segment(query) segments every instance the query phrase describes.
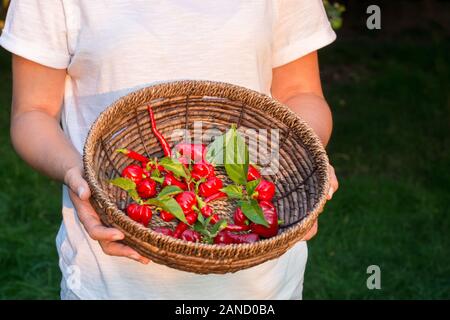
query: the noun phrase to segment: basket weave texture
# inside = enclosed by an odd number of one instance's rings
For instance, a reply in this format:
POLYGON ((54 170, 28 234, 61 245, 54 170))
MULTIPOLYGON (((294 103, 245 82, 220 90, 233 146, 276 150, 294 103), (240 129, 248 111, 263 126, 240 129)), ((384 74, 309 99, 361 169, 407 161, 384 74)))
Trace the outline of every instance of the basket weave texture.
MULTIPOLYGON (((177 269, 201 274, 234 272, 257 265, 280 256, 302 238, 315 222, 326 201, 328 174, 328 158, 320 141, 309 126, 284 105, 266 95, 241 87, 220 82, 187 80, 154 85, 126 95, 111 105, 100 115, 91 128, 85 143, 83 156, 85 175, 92 192, 91 202, 105 225, 120 229, 126 236, 123 242, 155 262, 177 269), (122 211, 130 201, 127 193, 109 184, 109 180, 119 176, 124 167, 133 162, 114 150, 126 147, 142 153, 150 157, 162 157, 162 149, 151 131, 147 108, 148 103, 152 106, 159 131, 169 139, 174 129, 186 129, 193 133, 195 123, 202 122, 202 130, 218 129, 224 132, 233 124, 237 124, 239 132, 243 132, 247 129, 279 129, 279 147, 278 172, 263 178, 276 183, 276 194, 273 202, 283 223, 277 236, 250 244, 217 245, 187 242, 152 231, 153 226, 167 226, 172 224, 162 221, 155 213, 148 229, 132 220, 122 211)), ((218 200, 211 205, 223 218, 230 218, 236 206, 232 200, 218 200)), ((250 156, 257 151, 249 145, 250 156)))

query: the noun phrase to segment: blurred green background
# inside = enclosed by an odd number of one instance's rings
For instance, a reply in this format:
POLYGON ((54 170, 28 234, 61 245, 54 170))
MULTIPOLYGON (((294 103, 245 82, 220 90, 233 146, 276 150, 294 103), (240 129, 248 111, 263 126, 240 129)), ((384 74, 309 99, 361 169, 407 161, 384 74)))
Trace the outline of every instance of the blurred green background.
MULTIPOLYGON (((340 181, 340 188, 321 217, 318 235, 309 242, 309 260, 305 278, 304 299, 450 299, 450 135, 449 26, 445 12, 450 12, 446 1, 412 1, 376 1, 382 12, 382 30, 367 30, 366 25, 368 1, 340 1, 346 8, 336 43, 320 51, 322 76, 325 92, 334 114, 335 128, 328 150, 340 181), (381 267, 381 290, 367 290, 367 268, 370 264, 381 267)), ((61 218, 60 210, 61 186, 36 173, 21 161, 13 151, 9 136, 9 120, 11 97, 10 54, 0 49, 0 222, 0 299, 58 299, 60 278, 54 241, 61 218)))

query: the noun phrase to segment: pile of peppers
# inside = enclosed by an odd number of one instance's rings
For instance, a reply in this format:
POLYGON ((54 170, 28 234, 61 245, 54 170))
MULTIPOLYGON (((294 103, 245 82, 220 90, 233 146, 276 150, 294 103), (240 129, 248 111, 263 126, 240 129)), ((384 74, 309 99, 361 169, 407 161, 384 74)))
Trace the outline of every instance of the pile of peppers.
POLYGON ((126 214, 133 220, 147 227, 151 224, 153 215, 157 214, 162 221, 171 222, 171 227, 152 226, 152 230, 168 236, 192 242, 201 242, 220 245, 238 243, 252 243, 264 238, 269 238, 278 234, 279 222, 277 212, 272 200, 275 194, 275 185, 271 182, 263 179, 257 167, 251 164, 245 165, 245 176, 235 184, 225 186, 223 181, 216 175, 215 165, 207 160, 208 146, 201 144, 179 143, 172 149, 164 137, 158 130, 152 108, 148 105, 148 110, 152 132, 158 140, 164 153, 164 157, 151 159, 130 149, 125 148, 116 150, 135 162, 122 169, 121 177, 109 181, 114 185, 128 192, 133 201, 126 206, 126 214), (210 204, 217 200, 229 197, 237 200, 238 205, 231 220, 222 219, 213 209, 210 204))

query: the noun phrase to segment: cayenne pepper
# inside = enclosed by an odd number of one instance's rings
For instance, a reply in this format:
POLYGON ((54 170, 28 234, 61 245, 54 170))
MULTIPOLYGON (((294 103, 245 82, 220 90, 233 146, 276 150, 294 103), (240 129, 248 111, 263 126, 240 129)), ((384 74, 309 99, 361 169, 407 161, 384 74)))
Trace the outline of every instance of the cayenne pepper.
POLYGON ((157 138, 158 139, 163 150, 165 156, 167 157, 171 157, 172 155, 172 151, 167 141, 164 137, 158 130, 156 126, 156 122, 155 120, 154 113, 151 106, 149 104, 148 106, 148 110, 151 122, 151 128, 154 134, 157 138))

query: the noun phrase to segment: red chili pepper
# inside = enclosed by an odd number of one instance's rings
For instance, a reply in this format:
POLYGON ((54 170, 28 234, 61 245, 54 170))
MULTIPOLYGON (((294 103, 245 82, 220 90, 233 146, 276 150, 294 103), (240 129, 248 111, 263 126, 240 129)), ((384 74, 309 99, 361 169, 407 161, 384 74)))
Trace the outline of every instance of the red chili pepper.
POLYGON ((127 207, 126 212, 127 210, 127 215, 133 220, 137 222, 140 222, 140 214, 138 210, 139 208, 139 204, 135 203, 130 203, 127 207))
POLYGON ((274 236, 278 234, 278 228, 279 230, 278 222, 278 218, 277 214, 276 209, 273 204, 267 201, 260 201, 259 204, 263 212, 265 218, 269 225, 269 228, 262 225, 253 223, 253 221, 250 225, 251 230, 255 233, 264 238, 269 238, 274 236))
POLYGON ((233 216, 233 219, 236 225, 243 225, 247 226, 249 224, 249 220, 248 219, 244 214, 241 209, 242 208, 237 207, 233 216))
POLYGON ((260 173, 256 167, 252 165, 249 165, 248 169, 248 173, 247 180, 250 181, 256 180, 262 177, 260 173))
POLYGON ((181 239, 186 241, 193 242, 201 242, 202 238, 200 234, 194 230, 188 229, 181 234, 181 239))
POLYGON ((223 187, 223 183, 222 180, 216 177, 209 177, 207 180, 199 185, 199 195, 203 197, 207 197, 211 196, 216 193, 223 187))
POLYGON ((226 230, 236 232, 247 231, 251 228, 250 227, 249 225, 243 225, 229 224, 223 229, 226 230))
POLYGON ((257 192, 257 194, 256 198, 260 201, 271 201, 273 198, 275 194, 275 185, 271 182, 265 180, 261 180, 257 187, 255 188, 255 192, 257 192))
POLYGON ((224 244, 243 243, 253 243, 258 241, 259 240, 259 236, 258 235, 254 233, 244 234, 233 234, 232 232, 225 230, 221 230, 218 234, 214 239, 214 243, 220 245, 224 244))
POLYGON ((162 186, 163 184, 163 187, 171 185, 177 186, 181 188, 183 190, 187 190, 187 185, 183 182, 175 178, 175 177, 172 173, 168 173, 165 177, 162 186))
POLYGON ((210 196, 205 199, 204 200, 205 203, 208 203, 222 198, 226 198, 227 196, 227 194, 223 192, 220 191, 210 196))
POLYGON ((213 165, 206 163, 195 163, 192 168, 191 177, 199 181, 202 178, 214 177, 215 173, 213 165))
POLYGON ((183 222, 179 222, 179 223, 175 229, 173 236, 176 238, 180 238, 183 232, 188 229, 188 225, 183 222))
POLYGON ((182 143, 178 143, 175 147, 175 150, 184 156, 191 157, 189 158, 195 162, 193 163, 201 163, 206 162, 205 158, 207 150, 207 149, 206 145, 202 144, 192 144, 181 142, 182 143))
POLYGON ((190 213, 185 216, 187 221, 189 225, 193 225, 197 220, 198 218, 198 214, 195 212, 191 212, 193 213, 190 213))
POLYGON ((133 164, 124 168, 124 169, 122 172, 122 177, 127 178, 131 180, 137 184, 138 183, 143 179, 144 175, 144 171, 139 165, 133 164))
POLYGON ((210 223, 212 224, 216 224, 220 219, 218 215, 214 213, 212 208, 210 206, 206 205, 205 204, 200 210, 203 216, 206 218, 213 217, 210 219, 210 223))
POLYGON ((152 230, 154 231, 165 235, 172 236, 173 236, 173 230, 167 227, 157 227, 152 230))
POLYGON ((193 208, 197 203, 197 201, 195 193, 190 191, 185 191, 183 192, 178 194, 175 198, 175 199, 178 203, 182 209, 185 214, 186 215, 193 212, 193 208))
POLYGON ((129 158, 140 162, 144 164, 145 164, 150 161, 149 160, 149 159, 141 154, 129 149, 123 148, 124 149, 119 149, 115 151, 125 154, 128 158, 129 158))
POLYGON ((141 215, 141 222, 146 228, 150 222, 152 218, 152 212, 149 206, 145 205, 141 205, 139 210, 141 215))
POLYGON ((140 197, 146 199, 153 197, 156 193, 156 182, 149 178, 148 178, 141 180, 137 185, 137 189, 136 189, 140 197))
POLYGON ((134 203, 128 205, 127 209, 127 213, 129 217, 133 220, 142 224, 146 227, 147 227, 152 218, 152 212, 149 206, 145 205, 141 205, 134 203))
POLYGON ((160 217, 163 221, 168 222, 172 221, 175 218, 170 212, 162 210, 161 212, 160 210, 160 217))
POLYGON ((170 146, 164 137, 158 130, 156 126, 156 122, 155 120, 154 113, 151 106, 149 104, 148 106, 148 110, 151 122, 151 127, 154 134, 157 138, 158 139, 163 150, 164 154, 167 158, 172 156, 172 152, 170 146))

